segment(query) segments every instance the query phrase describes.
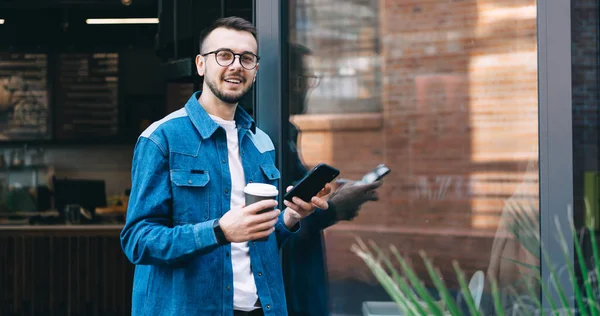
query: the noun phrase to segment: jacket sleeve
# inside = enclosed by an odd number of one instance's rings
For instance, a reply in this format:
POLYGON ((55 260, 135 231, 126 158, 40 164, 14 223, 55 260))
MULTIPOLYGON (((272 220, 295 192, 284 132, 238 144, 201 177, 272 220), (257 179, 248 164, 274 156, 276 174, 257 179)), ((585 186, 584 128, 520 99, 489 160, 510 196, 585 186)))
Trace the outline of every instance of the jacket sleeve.
POLYGON ((316 234, 320 234, 323 230, 337 223, 335 209, 335 205, 329 201, 329 207, 327 210, 317 209, 309 216, 300 221, 302 228, 302 230, 295 235, 294 238, 306 238, 306 235, 316 234))
MULTIPOLYGON (((301 224, 299 223, 293 227, 288 229, 289 228, 285 225, 284 218, 284 208, 282 208, 281 213, 275 226, 275 231, 278 247, 281 248, 289 237, 296 234, 300 230, 301 224)), ((273 162, 276 161, 276 155, 275 150, 271 152, 273 162)), ((278 182, 274 184, 278 188, 278 182)))
POLYGON ((173 226, 171 202, 172 196, 168 156, 160 146, 150 138, 140 137, 134 149, 132 168, 132 187, 128 207, 125 225, 120 235, 122 249, 129 260, 134 264, 149 265, 169 265, 183 262, 192 257, 198 255, 203 251, 218 246, 217 241, 212 227, 214 220, 193 224, 173 226))
POLYGON ((275 232, 277 240, 278 246, 280 249, 289 238, 297 233, 300 229, 301 225, 299 221, 293 228, 288 229, 284 221, 284 212, 283 209, 278 219, 278 223, 275 226, 275 232))

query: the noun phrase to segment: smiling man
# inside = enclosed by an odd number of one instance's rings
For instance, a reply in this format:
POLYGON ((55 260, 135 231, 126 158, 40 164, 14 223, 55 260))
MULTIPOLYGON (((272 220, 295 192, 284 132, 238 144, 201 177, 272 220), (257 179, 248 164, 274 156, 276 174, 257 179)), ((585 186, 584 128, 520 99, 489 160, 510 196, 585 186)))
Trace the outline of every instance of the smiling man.
MULTIPOLYGON (((237 104, 255 81, 258 66, 256 31, 252 24, 240 18, 231 17, 218 20, 201 36, 200 53, 196 59, 197 73, 204 77, 203 90, 193 94, 183 108, 154 123, 139 136, 134 152, 132 174, 132 188, 128 208, 126 224, 121 233, 122 248, 130 261, 136 265, 133 290, 132 315, 287 315, 286 304, 278 250, 289 235, 298 230, 299 221, 314 212, 315 208, 326 209, 329 205, 322 199, 314 196, 308 203, 295 198, 284 211, 273 209, 278 203, 274 200, 265 200, 246 206, 243 190, 246 184, 259 182, 276 185, 281 175, 275 166, 274 146, 269 137, 257 127, 251 117, 237 104)), ((320 194, 328 194, 328 186, 320 194)))

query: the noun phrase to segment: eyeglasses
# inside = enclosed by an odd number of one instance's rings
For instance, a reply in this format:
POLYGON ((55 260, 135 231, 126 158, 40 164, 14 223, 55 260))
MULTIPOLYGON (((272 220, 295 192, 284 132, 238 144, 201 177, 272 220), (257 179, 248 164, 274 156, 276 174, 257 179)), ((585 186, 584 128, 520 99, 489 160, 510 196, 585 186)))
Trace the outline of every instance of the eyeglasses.
POLYGON ((248 70, 254 69, 257 65, 260 57, 252 53, 247 52, 240 54, 235 53, 229 49, 221 49, 213 51, 200 55, 202 56, 206 56, 210 54, 215 54, 215 59, 218 65, 223 67, 227 67, 233 64, 236 56, 239 57, 240 63, 242 67, 248 70))
POLYGON ((320 76, 313 74, 305 74, 301 75, 297 75, 295 78, 295 82, 294 83, 295 87, 299 88, 300 89, 312 89, 316 88, 319 84, 320 80, 320 76))

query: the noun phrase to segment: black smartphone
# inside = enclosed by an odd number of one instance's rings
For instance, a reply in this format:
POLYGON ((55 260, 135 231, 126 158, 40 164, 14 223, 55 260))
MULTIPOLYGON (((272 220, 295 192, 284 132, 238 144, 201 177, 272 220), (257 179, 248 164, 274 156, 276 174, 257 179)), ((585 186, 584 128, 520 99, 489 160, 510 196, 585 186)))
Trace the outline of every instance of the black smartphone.
POLYGON ((358 182, 361 184, 367 184, 375 182, 380 180, 392 171, 386 166, 384 164, 380 164, 371 171, 363 176, 363 178, 358 182))
POLYGON ((309 203, 312 197, 317 195, 325 186, 328 183, 335 179, 339 175, 340 171, 333 167, 326 164, 319 164, 310 171, 289 191, 285 194, 284 199, 290 201, 295 196, 309 203))

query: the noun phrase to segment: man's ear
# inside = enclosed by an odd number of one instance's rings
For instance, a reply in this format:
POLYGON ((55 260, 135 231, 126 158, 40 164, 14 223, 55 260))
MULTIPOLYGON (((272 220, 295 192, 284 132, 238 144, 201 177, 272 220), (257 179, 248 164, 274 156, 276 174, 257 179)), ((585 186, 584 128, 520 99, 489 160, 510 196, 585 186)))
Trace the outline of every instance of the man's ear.
POLYGON ((195 65, 196 63, 197 72, 199 76, 204 76, 205 66, 205 62, 204 57, 199 54, 196 56, 195 65))
POLYGON ((258 71, 259 65, 260 64, 257 64, 255 70, 254 78, 253 79, 253 84, 256 80, 256 76, 258 71))

